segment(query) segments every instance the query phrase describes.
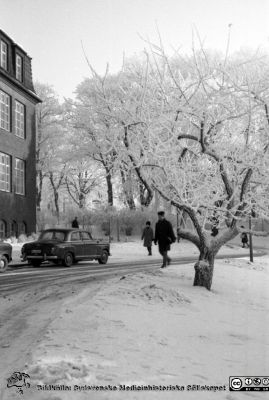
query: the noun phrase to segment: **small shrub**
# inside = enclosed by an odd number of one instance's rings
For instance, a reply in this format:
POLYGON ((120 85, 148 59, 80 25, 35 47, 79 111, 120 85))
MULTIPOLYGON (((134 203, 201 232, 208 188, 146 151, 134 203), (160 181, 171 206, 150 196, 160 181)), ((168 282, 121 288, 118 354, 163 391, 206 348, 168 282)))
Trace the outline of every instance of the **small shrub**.
POLYGON ((27 235, 23 234, 20 234, 18 238, 18 243, 23 243, 27 241, 28 240, 27 235))
POLYGON ((14 236, 11 236, 10 238, 11 244, 17 244, 18 243, 18 239, 14 236))
POLYGON ((31 235, 28 236, 27 239, 28 242, 37 240, 39 235, 38 233, 32 232, 31 235))

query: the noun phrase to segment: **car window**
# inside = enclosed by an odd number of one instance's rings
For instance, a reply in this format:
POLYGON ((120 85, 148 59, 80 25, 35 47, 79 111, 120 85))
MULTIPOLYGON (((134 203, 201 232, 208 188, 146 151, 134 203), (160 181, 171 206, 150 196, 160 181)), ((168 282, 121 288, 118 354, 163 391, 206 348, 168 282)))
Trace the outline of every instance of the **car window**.
POLYGON ((54 239, 60 240, 63 241, 65 237, 65 236, 64 232, 59 231, 55 231, 54 234, 54 239))
POLYGON ((80 232, 73 232, 71 235, 71 241, 74 241, 81 240, 80 236, 80 232))
POLYGON ((88 232, 81 232, 82 236, 82 239, 85 240, 92 240, 91 234, 88 232))
POLYGON ((65 235, 66 234, 62 231, 45 231, 43 232, 42 232, 39 238, 39 240, 57 240, 64 241, 65 235))

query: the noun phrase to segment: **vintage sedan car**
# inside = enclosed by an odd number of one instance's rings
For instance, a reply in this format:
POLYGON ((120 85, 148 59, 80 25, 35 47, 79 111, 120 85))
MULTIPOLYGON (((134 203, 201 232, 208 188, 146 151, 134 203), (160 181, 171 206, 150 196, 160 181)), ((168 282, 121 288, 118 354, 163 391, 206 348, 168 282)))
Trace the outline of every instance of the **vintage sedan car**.
POLYGON ((56 264, 62 264, 68 267, 79 261, 88 260, 97 260, 101 264, 106 264, 110 253, 110 244, 100 239, 93 239, 90 233, 80 229, 75 228, 71 229, 65 229, 55 228, 42 231, 37 241, 24 244, 21 250, 21 257, 22 261, 27 261, 34 266, 40 266, 41 263, 45 261, 50 261, 56 264))
POLYGON ((1 242, 0 243, 0 273, 2 273, 6 271, 9 263, 10 262, 12 261, 12 247, 9 243, 1 242))

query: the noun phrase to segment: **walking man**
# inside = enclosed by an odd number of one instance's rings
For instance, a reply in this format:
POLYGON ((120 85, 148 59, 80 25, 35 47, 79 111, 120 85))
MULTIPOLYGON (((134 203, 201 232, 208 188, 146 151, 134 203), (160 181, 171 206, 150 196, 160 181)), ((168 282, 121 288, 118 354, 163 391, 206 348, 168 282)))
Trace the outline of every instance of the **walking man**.
POLYGON ((170 264, 172 258, 168 257, 168 252, 170 249, 170 245, 176 241, 176 239, 171 223, 167 220, 165 219, 165 215, 164 211, 159 211, 158 214, 158 222, 156 223, 154 240, 155 246, 158 242, 159 250, 159 251, 163 258, 163 263, 161 267, 161 268, 165 268, 166 266, 170 264))
MULTIPOLYGON (((248 249, 249 245, 248 240, 248 236, 246 232, 242 232, 241 234, 241 238, 242 246, 243 248, 247 247, 248 249)), ((240 227, 244 229, 244 226, 242 226, 240 227)))
POLYGON ((79 228, 79 225, 77 217, 75 217, 75 218, 72 222, 72 228, 79 228))
POLYGON ((151 225, 151 222, 149 221, 146 222, 146 226, 143 230, 141 240, 144 240, 143 246, 146 247, 147 247, 149 257, 150 256, 152 255, 152 247, 153 235, 153 231, 150 225, 151 225))

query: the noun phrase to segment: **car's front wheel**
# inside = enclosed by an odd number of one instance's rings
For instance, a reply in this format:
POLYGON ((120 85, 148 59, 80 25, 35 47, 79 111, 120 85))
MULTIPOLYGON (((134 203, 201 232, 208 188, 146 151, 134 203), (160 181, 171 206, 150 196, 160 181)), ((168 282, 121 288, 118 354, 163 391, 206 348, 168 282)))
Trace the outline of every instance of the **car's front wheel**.
POLYGON ((6 256, 2 255, 0 257, 0 273, 2 273, 6 271, 8 266, 8 260, 6 256))
POLYGON ((108 252, 106 251, 102 251, 100 258, 98 260, 99 264, 106 264, 108 260, 108 252))
POLYGON ((72 253, 66 253, 64 256, 64 258, 62 262, 64 266, 68 267, 72 266, 72 265, 74 261, 74 259, 72 253))

